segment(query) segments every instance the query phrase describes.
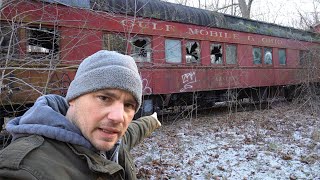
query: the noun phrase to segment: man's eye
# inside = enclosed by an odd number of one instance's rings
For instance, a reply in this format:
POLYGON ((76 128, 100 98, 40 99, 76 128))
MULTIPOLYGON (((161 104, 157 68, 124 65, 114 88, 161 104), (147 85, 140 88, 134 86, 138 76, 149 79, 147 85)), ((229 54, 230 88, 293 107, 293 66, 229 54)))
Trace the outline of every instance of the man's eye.
POLYGON ((110 98, 106 96, 98 96, 99 99, 103 101, 108 101, 110 98))
POLYGON ((125 104, 125 107, 135 110, 136 106, 135 104, 134 104, 129 103, 125 104))

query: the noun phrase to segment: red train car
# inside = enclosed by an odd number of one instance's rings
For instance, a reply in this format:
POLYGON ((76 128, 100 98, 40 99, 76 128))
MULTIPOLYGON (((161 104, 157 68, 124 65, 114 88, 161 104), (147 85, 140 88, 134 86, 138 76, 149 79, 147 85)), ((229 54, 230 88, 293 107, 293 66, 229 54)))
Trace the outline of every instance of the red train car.
MULTIPOLYGON (((71 1, 66 0, 56 1, 46 0, 40 1, 23 0, 7 3, 5 0, 1 6, 1 53, 0 57, 1 87, 1 118, 18 114, 25 111, 40 95, 51 93, 65 94, 68 86, 73 78, 79 63, 86 57, 101 49, 113 50, 130 55, 135 59, 138 65, 143 83, 144 102, 141 109, 142 114, 146 114, 159 109, 180 105, 189 105, 196 102, 200 105, 209 106, 229 98, 236 99, 248 98, 255 100, 281 93, 288 97, 296 86, 304 82, 305 75, 300 73, 304 68, 304 64, 313 58, 312 53, 319 45, 320 40, 316 33, 276 25, 185 6, 158 1, 137 0, 139 1, 111 0, 101 1, 97 0, 71 1)), ((311 82, 317 82, 317 72, 311 76, 311 82)))

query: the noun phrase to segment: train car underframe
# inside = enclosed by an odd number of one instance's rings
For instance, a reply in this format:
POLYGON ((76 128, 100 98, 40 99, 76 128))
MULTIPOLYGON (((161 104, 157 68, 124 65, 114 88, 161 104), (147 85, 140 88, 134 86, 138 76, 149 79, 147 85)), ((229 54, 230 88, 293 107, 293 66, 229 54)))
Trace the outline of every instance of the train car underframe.
POLYGON ((194 106, 201 109, 214 107, 222 104, 229 105, 236 105, 242 103, 264 103, 268 101, 283 100, 291 101, 301 93, 301 85, 288 85, 284 86, 255 87, 247 88, 242 88, 222 90, 206 91, 200 91, 181 93, 166 94, 154 95, 150 95, 144 96, 143 103, 139 111, 135 116, 138 117, 145 115, 149 115, 155 112, 162 113, 166 113, 174 111, 174 110, 186 108, 190 106, 194 106))
MULTIPOLYGON (((229 105, 236 105, 243 102, 250 103, 261 103, 265 102, 269 100, 276 100, 281 98, 290 101, 298 96, 301 92, 301 85, 288 85, 284 86, 255 87, 247 88, 243 88, 222 90, 206 91, 200 91, 180 93, 167 94, 151 95, 145 95, 143 98, 143 103, 140 109, 136 114, 135 118, 137 118, 145 115, 149 115, 155 112, 162 114, 170 113, 176 111, 181 111, 184 109, 192 107, 201 109, 214 107, 222 104, 229 105)), ((0 132, 5 125, 5 120, 14 117, 21 116, 26 110, 30 108, 33 104, 25 104, 23 105, 3 105, 0 109, 0 132)), ((314 83, 315 87, 320 87, 320 85, 314 83)))

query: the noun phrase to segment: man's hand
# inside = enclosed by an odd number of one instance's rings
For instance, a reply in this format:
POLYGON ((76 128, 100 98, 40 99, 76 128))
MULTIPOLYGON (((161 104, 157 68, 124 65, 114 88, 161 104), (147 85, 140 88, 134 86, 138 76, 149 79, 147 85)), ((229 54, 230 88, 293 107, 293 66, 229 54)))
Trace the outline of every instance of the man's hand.
POLYGON ((157 112, 154 112, 151 116, 157 120, 157 121, 160 128, 162 124, 161 123, 158 119, 157 116, 157 112))

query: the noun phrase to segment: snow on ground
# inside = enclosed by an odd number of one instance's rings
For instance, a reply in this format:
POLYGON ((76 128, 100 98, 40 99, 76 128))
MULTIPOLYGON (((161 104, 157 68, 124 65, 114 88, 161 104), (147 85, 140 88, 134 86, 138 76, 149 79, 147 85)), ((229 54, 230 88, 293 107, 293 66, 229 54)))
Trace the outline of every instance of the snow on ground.
POLYGON ((187 118, 176 121, 164 123, 162 127, 152 134, 150 138, 145 139, 142 143, 131 152, 135 158, 139 179, 238 179, 244 180, 249 179, 288 179, 292 180, 299 179, 320 179, 320 116, 312 112, 302 108, 298 108, 292 104, 281 103, 271 109, 259 111, 228 113, 221 113, 199 117, 187 118))

